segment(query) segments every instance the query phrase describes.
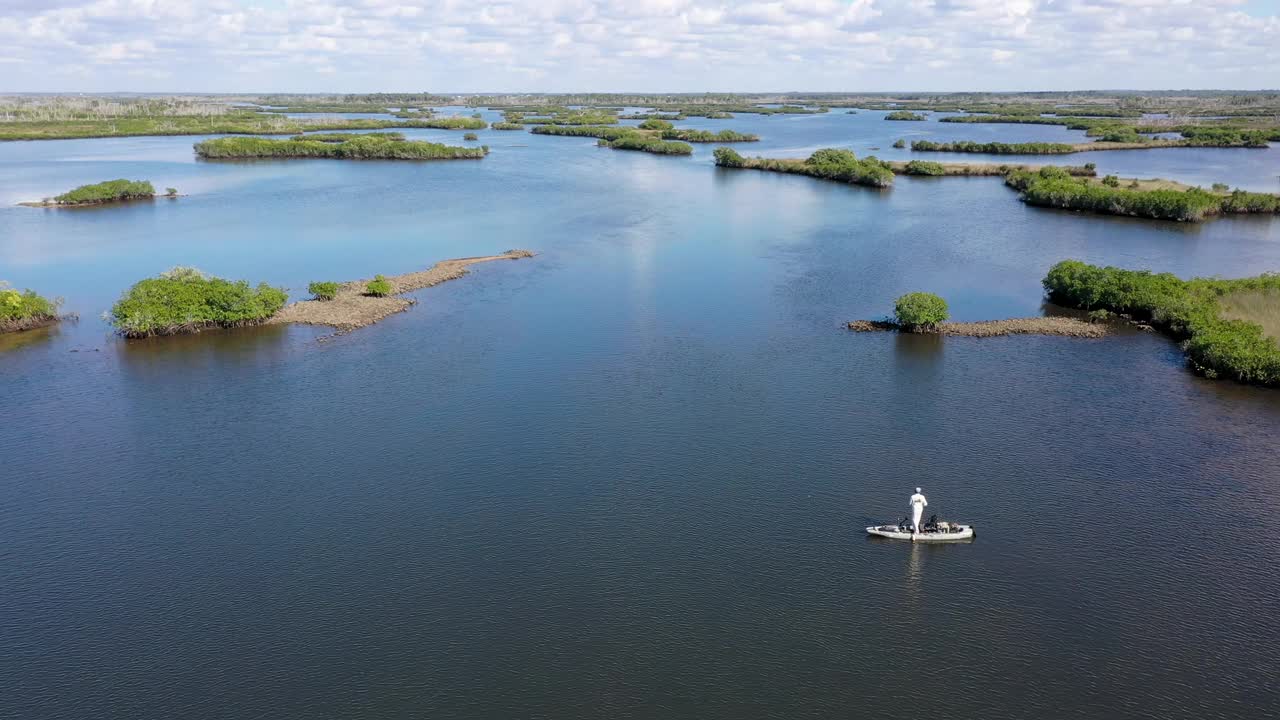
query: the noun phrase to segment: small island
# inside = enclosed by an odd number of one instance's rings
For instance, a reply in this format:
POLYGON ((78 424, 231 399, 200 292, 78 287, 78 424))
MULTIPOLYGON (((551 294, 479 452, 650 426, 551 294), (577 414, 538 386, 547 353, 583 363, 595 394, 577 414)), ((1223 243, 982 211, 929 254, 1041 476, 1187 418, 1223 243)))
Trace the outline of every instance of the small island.
POLYGON ((1210 190, 1162 180, 1125 180, 1112 176, 1096 179, 1073 177, 1065 169, 1048 166, 1035 171, 1018 169, 1005 173, 1005 184, 1020 192, 1022 201, 1030 205, 1115 215, 1124 215, 1150 219, 1195 222, 1223 214, 1280 213, 1280 195, 1235 190, 1229 192, 1226 185, 1216 185, 1210 190))
POLYGON ((855 320, 847 323, 848 330, 856 332, 895 331, 910 333, 987 338, 1014 335, 1042 335, 1084 338, 1097 338, 1111 334, 1111 328, 1107 325, 1066 317, 1036 317, 974 322, 949 322, 949 309, 944 299, 932 293, 914 292, 899 297, 895 302, 893 318, 884 320, 855 320))
POLYGON ((892 186, 894 173, 887 164, 873 157, 860 159, 851 151, 845 149, 829 148, 817 150, 804 160, 793 159, 747 158, 730 148, 722 147, 714 151, 715 164, 719 167, 751 169, 804 175, 871 187, 884 188, 892 186))
MULTIPOLYGON (((284 288, 218 278, 189 267, 176 267, 156 277, 141 280, 124 293, 105 317, 119 335, 132 339, 195 333, 210 329, 226 329, 269 324, 294 323, 326 325, 345 331, 372 324, 392 314, 407 310, 415 301, 395 296, 465 276, 470 265, 485 262, 533 257, 532 251, 511 249, 503 254, 441 261, 424 271, 395 276, 377 275, 374 279, 347 282, 317 281, 307 287, 314 299, 287 304, 288 294, 284 288)), ((56 322, 56 305, 44 301, 43 306, 27 298, 35 296, 29 291, 21 300, 34 310, 23 311, 32 318, 16 330, 56 322)), ((10 329, 5 310, 10 297, 0 292, 0 329, 10 329)))
POLYGON ((596 143, 600 146, 618 150, 642 151, 654 154, 673 155, 690 155, 694 150, 688 143, 663 140, 638 133, 632 133, 610 140, 602 138, 596 143))
POLYGON ((489 151, 488 146, 470 147, 451 146, 423 141, 410 141, 387 137, 353 134, 342 141, 302 139, 279 139, 256 137, 227 137, 208 140, 193 145, 197 155, 204 159, 294 158, 430 160, 477 159, 485 157, 489 151))
POLYGON ((261 283, 256 288, 243 281, 231 281, 207 275, 193 268, 176 267, 154 278, 145 279, 134 284, 113 306, 106 317, 117 332, 127 338, 135 338, 194 333, 207 329, 241 327, 261 324, 285 306, 287 295, 286 290, 261 283))
POLYGON ((888 121, 926 121, 929 117, 921 113, 917 113, 906 110, 899 110, 886 114, 884 119, 888 121))
POLYGON ((759 141, 759 136, 751 133, 742 133, 727 129, 716 132, 702 130, 671 128, 662 131, 661 137, 666 140, 673 140, 696 143, 718 143, 751 142, 759 141))
POLYGON ((0 333, 19 332, 53 325, 64 319, 59 314, 61 299, 50 300, 29 289, 22 291, 10 287, 8 283, 0 281, 0 333))
POLYGON ((314 299, 291 303, 270 319, 271 323, 296 323, 331 326, 345 332, 375 323, 393 314, 405 311, 414 304, 413 300, 395 296, 463 277, 469 272, 468 267, 478 263, 534 257, 529 250, 512 249, 498 255, 464 258, 441 261, 427 270, 394 276, 377 276, 372 280, 359 280, 342 283, 334 282, 314 282, 308 288, 314 299))
MULTIPOLYGON (((82 207, 140 200, 153 199, 157 194, 152 184, 148 181, 118 179, 79 187, 57 196, 34 202, 24 202, 19 204, 30 207, 82 207)), ((176 188, 166 188, 165 197, 173 198, 178 196, 176 188)))

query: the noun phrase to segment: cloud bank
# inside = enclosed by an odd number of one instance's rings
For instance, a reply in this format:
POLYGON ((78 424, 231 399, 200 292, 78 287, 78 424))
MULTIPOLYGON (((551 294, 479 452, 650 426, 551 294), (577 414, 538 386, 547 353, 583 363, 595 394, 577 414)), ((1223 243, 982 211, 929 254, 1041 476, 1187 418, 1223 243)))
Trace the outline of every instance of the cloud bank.
POLYGON ((725 0, 415 0, 0 0, 0 91, 65 91, 342 92, 387 91, 479 92, 578 91, 991 90, 1114 88, 1259 88, 1280 86, 1280 13, 1274 3, 1245 0, 781 0, 736 2, 725 0))

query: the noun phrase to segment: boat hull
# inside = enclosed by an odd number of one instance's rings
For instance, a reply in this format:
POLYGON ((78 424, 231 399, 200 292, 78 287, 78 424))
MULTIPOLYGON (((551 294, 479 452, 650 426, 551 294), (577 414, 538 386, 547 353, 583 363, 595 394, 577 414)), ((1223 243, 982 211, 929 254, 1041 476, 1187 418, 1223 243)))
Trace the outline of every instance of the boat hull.
POLYGON ((869 535, 912 542, 954 542, 970 540, 975 536, 973 527, 966 525, 954 525, 951 532, 924 532, 916 534, 909 532, 900 531, 896 526, 875 526, 867 527, 866 530, 869 535))

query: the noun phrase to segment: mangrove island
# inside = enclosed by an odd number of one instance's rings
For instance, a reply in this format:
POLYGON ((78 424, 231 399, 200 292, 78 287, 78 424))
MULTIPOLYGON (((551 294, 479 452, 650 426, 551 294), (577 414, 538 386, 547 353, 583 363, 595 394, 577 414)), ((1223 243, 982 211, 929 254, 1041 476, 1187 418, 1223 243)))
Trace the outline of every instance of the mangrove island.
POLYGON ((285 158, 386 159, 421 160, 476 159, 485 157, 489 151, 487 146, 471 147, 450 146, 436 143, 352 134, 339 142, 330 140, 319 141, 308 139, 278 139, 254 137, 229 137, 206 140, 194 145, 197 156, 206 159, 285 158))

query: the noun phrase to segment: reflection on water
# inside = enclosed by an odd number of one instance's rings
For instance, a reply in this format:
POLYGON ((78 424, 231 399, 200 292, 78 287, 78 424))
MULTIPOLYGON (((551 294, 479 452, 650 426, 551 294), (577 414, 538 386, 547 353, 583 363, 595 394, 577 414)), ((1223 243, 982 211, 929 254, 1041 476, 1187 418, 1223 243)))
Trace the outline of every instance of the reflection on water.
POLYGON ((0 333, 0 352, 14 350, 47 342, 56 337, 61 331, 60 323, 51 326, 18 332, 0 333))
POLYGON ((920 371, 935 372, 940 368, 945 358, 946 338, 939 334, 929 333, 893 332, 894 357, 896 366, 906 373, 913 374, 920 371))
MULTIPOLYGON (((269 324, 235 329, 209 329, 193 334, 130 339, 114 343, 112 348, 131 366, 144 367, 158 363, 202 363, 207 361, 252 360, 260 359, 268 362, 279 359, 293 326, 281 324, 269 324)), ((304 334, 319 328, 304 328, 295 328, 304 334)))

